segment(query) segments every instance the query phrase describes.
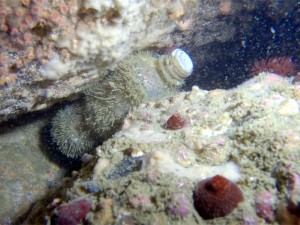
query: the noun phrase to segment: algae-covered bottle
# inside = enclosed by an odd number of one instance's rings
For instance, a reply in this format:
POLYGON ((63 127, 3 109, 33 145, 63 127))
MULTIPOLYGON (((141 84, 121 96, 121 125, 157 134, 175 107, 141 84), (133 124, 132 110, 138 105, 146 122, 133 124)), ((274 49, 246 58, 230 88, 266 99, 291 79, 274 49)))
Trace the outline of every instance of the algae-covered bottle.
POLYGON ((100 134, 106 136, 111 134, 122 122, 129 110, 133 107, 146 102, 173 95, 177 92, 184 82, 184 79, 192 73, 193 64, 189 56, 183 51, 179 49, 175 49, 171 54, 155 57, 149 52, 139 52, 129 56, 119 63, 115 70, 105 80, 91 86, 86 90, 86 108, 93 113, 87 114, 87 122, 100 134))
MULTIPOLYGON (((91 150, 91 143, 96 143, 96 139, 109 137, 122 125, 122 121, 130 110, 140 104, 170 96, 178 92, 183 83, 185 78, 192 74, 193 64, 189 56, 183 51, 179 49, 174 49, 172 53, 156 57, 147 51, 135 53, 122 60, 113 71, 109 73, 105 79, 89 85, 85 92, 86 96, 84 97, 80 112, 83 116, 73 118, 80 118, 80 121, 66 124, 62 115, 62 110, 53 120, 52 136, 54 140, 58 145, 58 149, 69 157, 74 158, 74 153, 70 154, 66 154, 70 149, 66 143, 73 146, 75 140, 83 140, 82 137, 75 138, 67 132, 60 131, 60 129, 75 129, 69 126, 76 125, 77 129, 82 129, 82 133, 85 134, 85 139, 91 141, 85 141, 84 144, 80 143, 76 143, 81 150, 76 149, 76 157, 82 156, 82 154, 91 150), (57 129, 58 124, 65 124, 58 127, 65 127, 57 129), (65 137, 61 134, 69 134, 65 137)), ((75 111, 79 108, 71 105, 75 111)), ((70 108, 65 110, 70 114, 70 108)))

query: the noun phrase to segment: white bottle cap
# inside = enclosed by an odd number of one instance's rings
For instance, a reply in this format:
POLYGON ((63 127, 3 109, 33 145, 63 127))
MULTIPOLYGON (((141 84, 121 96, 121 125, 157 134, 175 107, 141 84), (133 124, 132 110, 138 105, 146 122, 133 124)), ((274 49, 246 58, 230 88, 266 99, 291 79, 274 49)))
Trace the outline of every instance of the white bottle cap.
POLYGON ((189 76, 192 72, 193 68, 193 64, 191 59, 187 53, 180 49, 176 49, 171 52, 172 56, 177 60, 178 64, 181 68, 181 70, 185 72, 186 74, 184 75, 189 76))

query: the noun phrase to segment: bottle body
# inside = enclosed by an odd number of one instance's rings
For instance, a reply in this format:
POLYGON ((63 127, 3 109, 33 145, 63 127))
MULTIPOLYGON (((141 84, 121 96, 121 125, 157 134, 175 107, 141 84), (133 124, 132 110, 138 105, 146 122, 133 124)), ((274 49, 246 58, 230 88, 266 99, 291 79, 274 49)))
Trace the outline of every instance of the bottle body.
MULTIPOLYGON (((176 93, 184 82, 184 78, 190 75, 192 71, 192 62, 184 52, 180 50, 174 50, 170 55, 155 57, 149 52, 140 52, 129 56, 122 60, 114 70, 103 80, 92 84, 87 87, 80 112, 82 115, 82 126, 89 128, 94 135, 105 139, 109 137, 121 127, 123 120, 129 111, 140 104, 170 96, 176 93), (181 54, 185 54, 183 58, 181 54)), ((89 150, 82 149, 81 153, 89 150)))

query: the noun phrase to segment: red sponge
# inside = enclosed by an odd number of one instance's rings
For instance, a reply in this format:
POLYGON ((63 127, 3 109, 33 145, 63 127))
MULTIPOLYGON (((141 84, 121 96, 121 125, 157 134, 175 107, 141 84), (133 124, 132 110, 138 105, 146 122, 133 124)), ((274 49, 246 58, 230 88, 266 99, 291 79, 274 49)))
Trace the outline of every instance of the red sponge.
POLYGON ((224 177, 219 175, 217 175, 211 178, 205 179, 199 182, 194 193, 194 205, 200 216, 204 219, 211 219, 225 216, 232 212, 239 202, 243 201, 243 196, 242 192, 237 185, 224 177))
POLYGON ((68 203, 60 205, 52 217, 52 224, 57 225, 76 225, 82 222, 85 218, 87 214, 90 210, 92 206, 92 204, 89 200, 83 199, 79 199, 81 200, 76 200, 68 203))

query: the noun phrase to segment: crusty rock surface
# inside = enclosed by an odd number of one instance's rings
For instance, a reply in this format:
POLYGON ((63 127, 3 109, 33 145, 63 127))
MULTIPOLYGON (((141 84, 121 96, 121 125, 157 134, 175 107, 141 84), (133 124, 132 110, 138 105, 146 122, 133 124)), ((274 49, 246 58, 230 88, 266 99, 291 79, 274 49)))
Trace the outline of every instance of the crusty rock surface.
MULTIPOLYGON (((92 1, 84 0, 80 1, 70 0, 60 1, 42 0, 0 0, 0 29, 1 33, 0 60, 0 122, 15 118, 22 114, 47 108, 52 105, 63 100, 77 98, 86 83, 103 78, 107 69, 112 69, 123 58, 134 51, 146 48, 162 51, 168 51, 173 48, 185 45, 189 52, 194 52, 193 59, 202 66, 205 60, 212 61, 216 52, 200 47, 216 43, 224 43, 228 41, 240 41, 241 37, 250 26, 252 20, 251 13, 257 5, 250 1, 214 0, 197 1, 193 0, 160 1, 152 0, 135 1, 137 0, 92 1)), ((282 8, 275 8, 277 1, 273 0, 265 4, 276 9, 271 12, 282 11, 282 8)))
POLYGON ((287 203, 296 210, 297 204, 293 205, 299 198, 299 146, 300 127, 295 125, 300 124, 300 84, 291 84, 289 79, 268 73, 263 73, 233 89, 227 90, 218 89, 210 91, 202 90, 195 86, 190 92, 182 92, 170 98, 141 105, 128 115, 121 130, 97 149, 97 158, 77 174, 71 186, 69 181, 55 194, 50 196, 45 205, 39 203, 28 219, 26 224, 40 224, 42 220, 52 221, 61 205, 70 204, 82 198, 93 204, 87 215, 81 218, 91 224, 191 224, 228 225, 233 223, 248 224, 249 220, 253 224, 284 224, 293 212, 288 210, 287 203), (198 181, 216 175, 220 175, 236 183, 243 192, 244 200, 227 216, 204 221, 197 213, 193 205, 193 192, 198 181), (187 122, 177 130, 166 129, 165 124, 173 114, 181 115, 187 122), (277 218, 276 211, 282 214, 277 218))
POLYGON ((134 51, 149 47, 172 45, 173 41, 169 34, 174 30, 190 29, 191 21, 197 8, 197 1, 165 1, 145 0, 141 1, 133 0, 94 1, 88 0, 79 1, 75 0, 56 1, 50 0, 38 0, 34 1, 24 0, 0 0, 0 28, 1 32, 0 63, 0 122, 17 116, 23 113, 44 109, 61 100, 73 98, 81 91, 84 84, 96 78, 102 79, 106 69, 111 69, 123 58, 134 51))

